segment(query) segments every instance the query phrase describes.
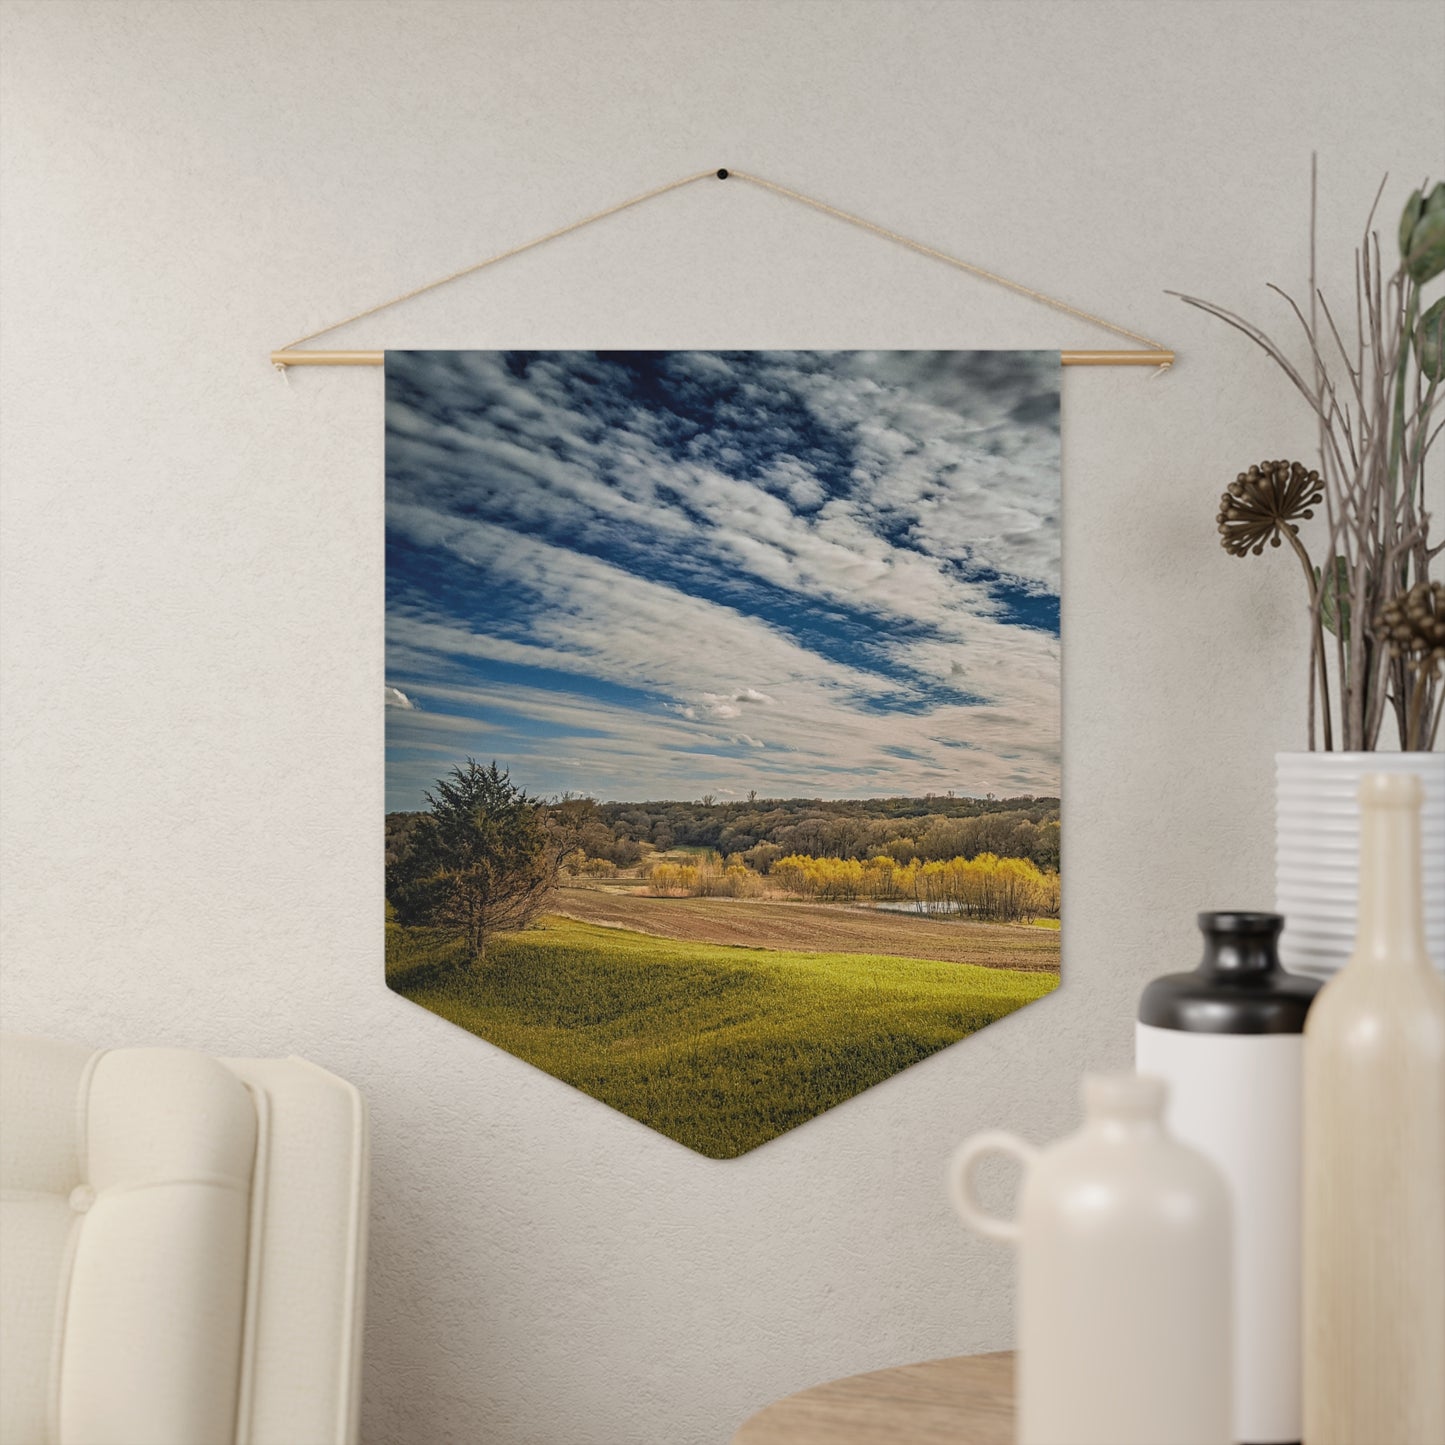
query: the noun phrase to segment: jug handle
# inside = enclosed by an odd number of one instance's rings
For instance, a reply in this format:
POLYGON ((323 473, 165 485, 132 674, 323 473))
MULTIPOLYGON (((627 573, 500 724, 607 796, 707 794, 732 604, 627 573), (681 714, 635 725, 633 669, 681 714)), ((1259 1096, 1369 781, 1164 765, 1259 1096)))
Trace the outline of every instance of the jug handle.
POLYGON ((947 1176, 950 1198, 957 1213, 969 1228, 986 1237, 1006 1243, 1017 1243, 1022 1232, 1016 1219, 1005 1219, 984 1211, 971 1192, 973 1166, 983 1155, 994 1152, 1007 1154, 1018 1160, 1027 1173, 1039 1152, 1030 1144, 1007 1131, 989 1131, 972 1136, 957 1149, 949 1165, 947 1176))

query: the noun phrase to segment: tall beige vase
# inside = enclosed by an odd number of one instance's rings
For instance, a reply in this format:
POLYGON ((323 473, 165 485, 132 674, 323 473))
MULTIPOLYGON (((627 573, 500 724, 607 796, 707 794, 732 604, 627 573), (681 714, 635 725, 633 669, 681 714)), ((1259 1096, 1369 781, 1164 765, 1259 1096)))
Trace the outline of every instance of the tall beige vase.
POLYGON ((1351 959, 1317 996, 1306 1020, 1304 1046, 1304 1445, 1441 1445, 1445 1440, 1445 985, 1431 967, 1424 941, 1420 836, 1421 784, 1414 776, 1378 774, 1364 776, 1359 791, 1362 830, 1358 936, 1351 959))

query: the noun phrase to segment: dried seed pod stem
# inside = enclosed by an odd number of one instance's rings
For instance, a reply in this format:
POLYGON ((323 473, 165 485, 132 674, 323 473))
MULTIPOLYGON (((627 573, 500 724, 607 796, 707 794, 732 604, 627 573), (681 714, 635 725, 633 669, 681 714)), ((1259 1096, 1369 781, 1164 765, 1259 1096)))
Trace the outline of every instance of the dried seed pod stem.
POLYGON ((1441 607, 1429 571, 1442 549, 1431 545, 1426 474, 1443 407, 1437 334, 1426 326, 1439 306, 1422 311, 1420 287, 1445 271, 1445 247, 1434 244, 1435 230, 1422 226, 1424 190, 1406 206, 1408 245, 1387 271, 1371 208, 1355 258, 1355 332, 1346 339, 1316 282, 1315 228, 1317 208, 1312 166, 1308 298, 1304 307, 1279 288, 1308 345, 1308 361, 1300 366, 1267 332, 1221 305, 1174 293, 1244 334, 1276 363, 1316 415, 1320 447, 1318 470, 1294 461, 1263 461, 1240 474, 1221 497, 1216 520, 1222 546, 1233 556, 1255 555, 1288 542, 1306 572, 1311 618, 1307 722, 1309 746, 1314 749, 1318 713, 1325 749, 1375 750, 1387 709, 1394 711, 1401 748, 1432 747, 1445 709, 1445 671, 1434 651, 1392 651, 1393 630, 1438 616, 1441 607), (1323 565, 1314 567, 1300 530, 1321 509, 1312 540, 1323 565), (1415 611, 1388 612, 1394 599, 1407 597, 1415 611), (1333 669, 1326 667, 1326 632, 1333 636, 1333 669), (1339 703, 1331 699, 1331 669, 1339 703))

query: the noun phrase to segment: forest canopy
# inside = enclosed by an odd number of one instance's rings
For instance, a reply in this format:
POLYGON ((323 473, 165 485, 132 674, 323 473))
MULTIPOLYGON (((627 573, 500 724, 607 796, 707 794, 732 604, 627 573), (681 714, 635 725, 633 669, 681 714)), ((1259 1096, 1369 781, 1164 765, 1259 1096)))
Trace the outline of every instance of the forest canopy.
MULTIPOLYGON (((568 828, 586 857, 631 868, 650 852, 681 848, 712 850, 725 857, 739 855, 746 866, 765 876, 779 860, 795 855, 864 860, 885 856, 900 864, 975 858, 982 854, 1027 859, 1041 869, 1058 870, 1060 862, 1059 799, 1051 797, 973 798, 938 795, 920 798, 881 798, 850 800, 766 799, 600 803, 585 799, 568 799, 540 805, 544 815, 551 809, 567 815, 568 828)), ((392 813, 385 819, 388 860, 400 855, 423 813, 392 813)))

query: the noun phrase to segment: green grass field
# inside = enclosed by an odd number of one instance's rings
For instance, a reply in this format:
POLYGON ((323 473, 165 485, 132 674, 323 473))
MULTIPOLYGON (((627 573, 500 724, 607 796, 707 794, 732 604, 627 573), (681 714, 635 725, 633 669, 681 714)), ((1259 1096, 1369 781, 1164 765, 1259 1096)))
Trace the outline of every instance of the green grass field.
POLYGON ((456 946, 427 931, 387 924, 386 973, 390 987, 441 1016, 707 1156, 734 1158, 1054 989, 1058 975, 889 956, 792 951, 693 943, 549 916, 536 929, 496 938, 479 970, 467 968, 456 946))

